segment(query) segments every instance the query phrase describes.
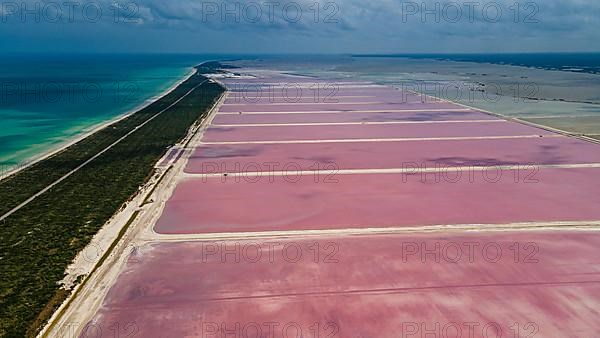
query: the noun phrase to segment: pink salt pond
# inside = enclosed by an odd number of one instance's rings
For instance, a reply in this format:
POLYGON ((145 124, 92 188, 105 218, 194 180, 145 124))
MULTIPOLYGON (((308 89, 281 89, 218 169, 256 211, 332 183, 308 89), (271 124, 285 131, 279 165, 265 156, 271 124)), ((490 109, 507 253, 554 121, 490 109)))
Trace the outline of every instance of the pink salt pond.
POLYGON ((598 233, 564 232, 508 232, 487 234, 457 234, 399 235, 312 239, 303 238, 257 242, 246 241, 171 243, 155 244, 133 254, 90 325, 81 335, 88 338, 99 331, 110 332, 117 326, 124 334, 133 332, 140 337, 223 337, 225 331, 232 337, 314 337, 315 330, 319 330, 319 337, 419 337, 426 332, 435 337, 513 337, 516 329, 521 336, 558 337, 595 337, 600 330, 597 310, 600 306, 600 261, 597 254, 600 238, 598 233))
POLYGON ((428 225, 465 224, 497 224, 531 222, 585 221, 600 220, 599 168, 583 169, 546 169, 524 168, 523 170, 445 171, 425 175, 415 174, 298 175, 270 176, 265 173, 244 177, 224 177, 188 179, 178 184, 154 230, 163 234, 180 234, 330 229, 385 227, 412 227, 428 225))

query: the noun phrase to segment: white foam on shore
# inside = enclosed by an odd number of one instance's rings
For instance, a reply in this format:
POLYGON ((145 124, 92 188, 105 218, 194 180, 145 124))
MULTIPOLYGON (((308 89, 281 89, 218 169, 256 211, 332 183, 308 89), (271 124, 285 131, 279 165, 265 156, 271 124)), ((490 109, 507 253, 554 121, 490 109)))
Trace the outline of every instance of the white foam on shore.
POLYGON ((124 119, 145 108, 162 98, 168 94, 196 73, 196 69, 192 66, 186 75, 162 92, 132 108, 114 117, 99 123, 94 124, 79 131, 77 135, 46 149, 38 154, 26 159, 20 163, 11 168, 0 168, 0 180, 12 175, 29 167, 69 147, 112 124, 124 119))

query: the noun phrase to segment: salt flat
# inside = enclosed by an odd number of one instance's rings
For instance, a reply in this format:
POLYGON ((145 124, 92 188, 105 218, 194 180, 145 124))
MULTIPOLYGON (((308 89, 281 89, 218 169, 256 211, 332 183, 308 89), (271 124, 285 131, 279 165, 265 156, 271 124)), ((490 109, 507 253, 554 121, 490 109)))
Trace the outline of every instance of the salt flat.
POLYGON ((281 88, 295 82, 302 88, 331 84, 329 80, 265 73, 255 78, 222 80, 232 90, 192 144, 194 149, 177 161, 176 171, 157 196, 156 204, 128 257, 112 268, 109 287, 86 317, 83 333, 122 324, 144 337, 180 336, 195 337, 235 335, 284 337, 301 332, 305 336, 352 337, 382 337, 417 336, 433 331, 443 337, 537 335, 545 337, 590 336, 600 329, 598 318, 600 263, 594 250, 600 243, 597 224, 600 220, 600 145, 444 101, 416 102, 414 94, 365 82, 347 82, 340 85, 340 103, 311 102, 305 95, 299 102, 288 102, 282 95, 252 101, 239 96, 245 86, 256 94, 267 88, 281 88))

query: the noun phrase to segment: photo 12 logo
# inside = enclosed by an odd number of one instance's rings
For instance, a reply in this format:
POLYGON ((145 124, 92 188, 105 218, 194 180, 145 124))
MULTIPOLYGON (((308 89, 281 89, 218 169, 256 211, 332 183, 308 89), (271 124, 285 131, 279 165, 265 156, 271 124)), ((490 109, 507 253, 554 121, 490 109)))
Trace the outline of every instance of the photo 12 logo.
POLYGON ((0 104, 10 105, 15 104, 24 104, 39 103, 54 104, 60 102, 68 105, 72 105, 82 103, 96 103, 105 99, 111 100, 116 103, 131 103, 139 101, 139 97, 142 87, 139 82, 133 81, 107 82, 79 82, 61 83, 49 81, 44 82, 24 81, 15 82, 8 81, 6 82, 0 82, 0 104))
POLYGON ((402 263, 414 262, 429 263, 448 263, 452 264, 465 263, 497 263, 504 259, 504 262, 511 262, 517 264, 534 264, 539 263, 538 255, 540 251, 539 245, 535 242, 460 242, 434 241, 423 241, 419 242, 401 242, 402 263))
POLYGON ((83 1, 0 1, 0 23, 21 23, 25 24, 40 23, 96 23, 104 20, 111 21, 115 23, 140 23, 138 16, 140 11, 139 5, 135 2, 130 1, 126 2, 113 1, 109 2, 83 1))
POLYGON ((309 163, 287 162, 288 163, 272 162, 221 162, 207 162, 202 163, 200 170, 203 182, 208 182, 208 180, 218 178, 223 183, 231 182, 238 183, 256 183, 263 182, 274 183, 282 180, 289 183, 297 183, 301 181, 311 181, 315 183, 323 183, 330 184, 339 182, 336 176, 339 172, 339 168, 336 162, 324 163, 319 162, 309 163))
POLYGON ((262 23, 274 24, 280 22, 290 24, 295 24, 301 22, 324 23, 333 24, 338 23, 337 17, 339 13, 340 9, 336 2, 296 2, 292 1, 284 2, 273 1, 253 2, 205 1, 201 3, 201 22, 206 23, 212 22, 253 24, 262 23))
POLYGON ((487 165, 484 163, 477 165, 464 166, 458 165, 450 165, 446 163, 436 163, 430 164, 426 163, 406 162, 402 164, 402 183, 415 182, 426 184, 437 183, 435 184, 443 183, 456 184, 460 182, 464 182, 470 184, 482 183, 491 184, 501 183, 526 184, 536 184, 540 182, 538 175, 541 166, 535 164, 517 165, 487 165))
POLYGON ((253 264, 262 263, 272 264, 281 263, 301 263, 332 264, 339 263, 338 255, 340 248, 339 243, 331 241, 326 243, 316 242, 258 242, 254 243, 246 242, 228 242, 202 243, 202 262, 210 264, 215 263, 249 263, 253 264))
POLYGON ((339 103, 339 95, 341 84, 333 82, 329 83, 301 84, 302 83, 286 83, 278 85, 254 86, 242 84, 236 84, 231 87, 229 99, 235 103, 257 103, 261 102, 276 103, 339 103))
POLYGON ((476 337, 489 338, 534 338, 539 331, 539 326, 533 322, 528 322, 524 324, 515 322, 508 325, 502 325, 497 322, 480 322, 474 321, 472 322, 403 322, 401 326, 401 331, 400 338, 444 338, 459 337, 472 338, 476 337))
POLYGON ((83 327, 80 323, 68 323, 59 331, 62 338, 105 338, 128 337, 136 337, 139 335, 140 329, 136 322, 114 322, 106 324, 89 323, 83 327))
POLYGON ((482 22, 487 23, 497 23, 503 21, 507 21, 517 23, 539 23, 537 16, 539 12, 539 5, 535 2, 528 2, 524 3, 516 2, 511 3, 507 6, 506 2, 497 2, 491 1, 487 2, 467 1, 463 2, 449 1, 436 1, 422 2, 404 1, 400 3, 401 11, 402 23, 407 23, 413 21, 424 23, 430 22, 437 23, 457 23, 461 22, 474 23, 482 22))
POLYGON ((203 322, 201 325, 202 331, 201 338, 227 338, 231 337, 246 338, 260 338, 264 337, 275 338, 339 338, 340 328, 337 323, 331 322, 323 322, 325 323, 316 322, 308 324, 290 321, 286 322, 272 321, 266 322, 248 322, 244 323, 240 322, 203 322))
POLYGON ((482 102, 495 104, 496 103, 539 103, 540 86, 534 82, 519 79, 509 83, 499 83, 491 81, 480 82, 476 81, 410 81, 403 82, 397 86, 401 91, 405 97, 404 102, 408 102, 408 96, 417 95, 418 99, 423 103, 437 103, 445 101, 450 101, 468 103, 482 102))

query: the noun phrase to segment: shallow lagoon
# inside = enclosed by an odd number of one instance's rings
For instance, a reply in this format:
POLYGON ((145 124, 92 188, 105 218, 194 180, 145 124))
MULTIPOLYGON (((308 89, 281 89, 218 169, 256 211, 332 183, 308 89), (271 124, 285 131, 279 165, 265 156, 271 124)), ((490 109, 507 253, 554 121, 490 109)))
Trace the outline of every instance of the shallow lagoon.
MULTIPOLYGON (((246 60, 238 63, 247 67, 284 70, 293 73, 331 78, 332 84, 341 79, 366 80, 416 91, 511 117, 521 118, 574 133, 582 133, 590 135, 600 134, 600 75, 595 74, 486 63, 454 61, 421 58, 395 57, 353 57, 349 56, 327 57, 304 56, 292 58, 263 58, 259 60, 246 60)), ((424 100, 433 100, 430 96, 424 100)))

